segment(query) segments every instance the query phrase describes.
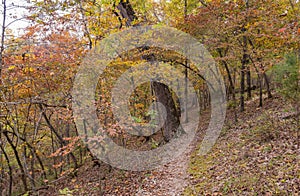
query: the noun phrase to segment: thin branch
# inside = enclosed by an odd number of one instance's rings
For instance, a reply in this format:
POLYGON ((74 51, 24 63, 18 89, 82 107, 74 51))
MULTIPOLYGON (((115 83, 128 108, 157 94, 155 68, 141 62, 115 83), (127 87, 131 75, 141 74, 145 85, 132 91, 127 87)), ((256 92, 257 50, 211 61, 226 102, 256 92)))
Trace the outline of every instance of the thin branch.
POLYGON ((207 3, 203 0, 199 0, 202 5, 206 7, 208 7, 207 3))
MULTIPOLYGON (((2 1, 3 5, 3 15, 2 28, 1 37, 2 35, 1 39, 0 54, 0 82, 1 80, 1 74, 3 66, 3 58, 4 46, 5 34, 6 26, 5 28, 6 20, 6 10, 7 12, 6 4, 6 0, 4 0, 2 1)), ((2 83, 1 81, 0 83, 2 83)))
POLYGON ((5 27, 6 28, 12 24, 16 22, 27 18, 25 17, 21 17, 23 18, 19 18, 7 24, 5 27))

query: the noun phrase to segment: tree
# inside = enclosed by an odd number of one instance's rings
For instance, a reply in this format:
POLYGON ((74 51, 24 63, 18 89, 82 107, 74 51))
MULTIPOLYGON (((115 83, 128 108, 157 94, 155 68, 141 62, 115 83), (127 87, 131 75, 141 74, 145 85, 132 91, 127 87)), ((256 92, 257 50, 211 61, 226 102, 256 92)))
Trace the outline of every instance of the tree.
MULTIPOLYGON (((163 126, 163 133, 164 139, 166 142, 170 141, 172 137, 174 137, 176 131, 180 124, 180 118, 179 114, 180 114, 177 110, 175 103, 172 97, 171 90, 170 92, 169 87, 161 83, 153 81, 152 83, 151 81, 151 87, 152 85, 156 98, 157 96, 157 101, 161 103, 165 106, 167 114, 166 120, 163 126)), ((132 24, 137 18, 129 1, 125 1, 121 0, 118 5, 117 7, 119 10, 122 17, 126 20, 126 24, 127 26, 131 26, 132 24)), ((154 64, 156 59, 154 54, 141 57, 143 58, 141 59, 151 62, 154 64)), ((142 51, 149 50, 148 48, 143 48, 142 51)))
POLYGON ((272 65, 276 64, 284 52, 295 47, 297 36, 295 36, 295 29, 298 24, 293 22, 289 28, 284 28, 284 34, 280 28, 284 24, 290 24, 288 17, 292 17, 296 11, 292 12, 288 1, 266 1, 246 1, 217 1, 202 1, 202 6, 198 7, 198 12, 189 16, 188 23, 181 26, 186 27, 186 31, 197 37, 205 45, 220 64, 224 67, 228 80, 229 94, 232 94, 233 100, 238 88, 240 95, 240 110, 244 111, 244 93, 245 91, 250 99, 252 89, 257 88, 254 86, 259 86, 260 90, 259 94, 260 98, 259 106, 262 107, 263 83, 265 83, 268 97, 272 97, 268 76, 264 73, 273 66, 272 65), (240 86, 235 83, 236 69, 240 69, 240 86), (254 71, 257 75, 258 85, 251 84, 254 76, 250 73, 254 71), (288 9, 286 16, 280 16, 288 9), (284 44, 286 40, 290 40, 288 45, 284 44), (264 14, 266 12, 269 14, 264 14))

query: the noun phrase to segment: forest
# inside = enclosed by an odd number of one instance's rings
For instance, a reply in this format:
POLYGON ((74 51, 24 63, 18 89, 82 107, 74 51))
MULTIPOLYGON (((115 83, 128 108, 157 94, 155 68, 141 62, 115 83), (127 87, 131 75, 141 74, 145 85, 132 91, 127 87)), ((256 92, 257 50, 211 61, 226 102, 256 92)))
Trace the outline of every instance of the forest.
POLYGON ((300 195, 300 0, 294 0, 1 0, 0 11, 0 195, 151 195, 217 195, 300 195))

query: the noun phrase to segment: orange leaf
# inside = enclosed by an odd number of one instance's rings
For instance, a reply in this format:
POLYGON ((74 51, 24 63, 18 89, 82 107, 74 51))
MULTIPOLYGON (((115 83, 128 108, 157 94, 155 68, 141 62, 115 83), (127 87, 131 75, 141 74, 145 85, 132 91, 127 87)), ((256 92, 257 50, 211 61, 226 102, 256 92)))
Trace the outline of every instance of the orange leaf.
POLYGON ((278 30, 278 32, 283 33, 286 29, 287 28, 282 28, 278 30))

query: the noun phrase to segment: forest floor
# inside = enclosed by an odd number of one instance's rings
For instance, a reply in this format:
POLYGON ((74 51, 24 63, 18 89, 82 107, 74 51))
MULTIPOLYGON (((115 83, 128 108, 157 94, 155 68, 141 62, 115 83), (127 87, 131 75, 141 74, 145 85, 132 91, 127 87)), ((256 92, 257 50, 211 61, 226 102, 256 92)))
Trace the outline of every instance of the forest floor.
POLYGON ((246 111, 239 115, 238 123, 233 122, 233 111, 229 109, 227 113, 226 121, 219 138, 212 150, 207 155, 201 156, 197 155, 197 151, 206 130, 210 116, 209 110, 201 115, 201 123, 197 135, 192 143, 180 157, 168 164, 151 171, 137 172, 119 170, 113 168, 109 173, 107 165, 95 166, 90 161, 80 168, 76 177, 69 177, 58 180, 47 190, 41 191, 39 195, 113 195, 117 196, 134 195, 144 196, 149 195, 159 196, 194 195, 299 195, 300 173, 300 151, 298 143, 299 133, 296 120, 291 117, 292 107, 287 105, 280 97, 276 96, 271 99, 265 99, 263 108, 256 107, 257 101, 250 100, 246 105, 246 111))

